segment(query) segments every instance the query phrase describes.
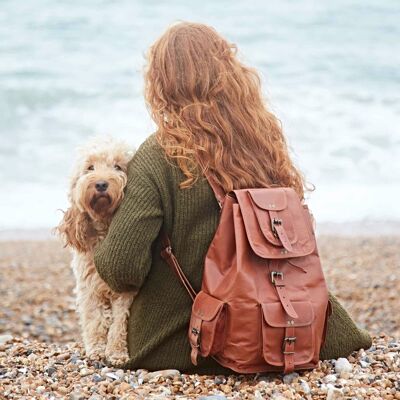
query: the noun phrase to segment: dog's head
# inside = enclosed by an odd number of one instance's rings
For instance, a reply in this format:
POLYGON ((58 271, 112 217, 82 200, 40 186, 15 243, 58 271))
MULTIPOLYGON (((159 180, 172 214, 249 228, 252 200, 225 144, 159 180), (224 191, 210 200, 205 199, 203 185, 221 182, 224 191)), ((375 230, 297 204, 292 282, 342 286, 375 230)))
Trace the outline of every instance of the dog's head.
POLYGON ((79 149, 78 157, 70 183, 69 198, 71 205, 69 209, 65 212, 64 217, 57 229, 64 238, 66 245, 70 245, 80 251, 87 251, 93 244, 90 239, 97 235, 94 222, 108 224, 123 198, 127 177, 127 165, 133 154, 126 143, 108 138, 95 138, 91 140, 83 147, 79 149))
POLYGON ((94 221, 101 221, 112 216, 116 209, 119 205, 123 197, 123 192, 126 182, 127 165, 132 155, 125 143, 108 138, 97 138, 92 140, 84 147, 79 150, 79 157, 71 180, 70 191, 70 201, 82 212, 86 212, 94 221))

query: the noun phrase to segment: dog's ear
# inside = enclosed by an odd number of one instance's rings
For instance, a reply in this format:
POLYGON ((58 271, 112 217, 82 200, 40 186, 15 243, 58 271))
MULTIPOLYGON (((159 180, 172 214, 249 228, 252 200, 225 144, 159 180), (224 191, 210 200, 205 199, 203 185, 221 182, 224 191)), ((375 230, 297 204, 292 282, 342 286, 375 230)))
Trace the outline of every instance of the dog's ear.
POLYGON ((90 239, 93 237, 93 229, 90 218, 88 214, 79 210, 76 206, 73 205, 65 212, 63 218, 60 223, 54 230, 62 237, 65 246, 70 246, 80 252, 85 252, 90 250, 92 242, 90 239))

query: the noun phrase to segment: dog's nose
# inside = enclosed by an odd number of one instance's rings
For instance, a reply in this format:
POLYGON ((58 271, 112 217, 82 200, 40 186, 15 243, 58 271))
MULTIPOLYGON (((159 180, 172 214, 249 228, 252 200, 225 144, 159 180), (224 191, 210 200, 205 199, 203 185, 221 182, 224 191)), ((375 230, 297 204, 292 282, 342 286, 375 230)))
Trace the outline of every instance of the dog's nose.
POLYGON ((104 181, 98 181, 95 183, 95 187, 98 192, 103 192, 107 190, 108 186, 108 182, 104 181))

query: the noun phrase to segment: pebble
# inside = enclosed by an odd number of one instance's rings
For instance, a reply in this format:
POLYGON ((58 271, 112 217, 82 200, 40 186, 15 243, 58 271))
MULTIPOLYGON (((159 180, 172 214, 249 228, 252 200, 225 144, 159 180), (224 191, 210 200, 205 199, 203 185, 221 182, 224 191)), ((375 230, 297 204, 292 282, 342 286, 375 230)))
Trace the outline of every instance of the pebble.
POLYGON ((108 372, 112 370, 112 369, 106 366, 101 369, 101 374, 104 375, 108 372))
POLYGON ((27 360, 34 361, 39 357, 34 353, 31 353, 27 358, 29 359, 27 360))
POLYGON ((0 345, 2 345, 10 341, 12 341, 13 337, 12 335, 7 334, 3 334, 1 335, 0 336, 0 345))
POLYGON ((329 387, 326 398, 326 400, 339 400, 344 399, 344 397, 342 391, 336 388, 329 387))
POLYGON ((323 382, 326 383, 332 383, 336 382, 337 378, 334 374, 330 374, 328 375, 323 378, 323 382))
POLYGON ((45 386, 39 386, 36 388, 36 392, 39 394, 40 394, 44 393, 46 389, 45 386))
POLYGON ((227 400, 227 398, 225 396, 221 395, 211 395, 207 396, 202 396, 197 399, 199 400, 227 400))
POLYGON ((69 400, 83 400, 85 397, 82 393, 78 392, 72 392, 69 397, 69 400))
POLYGON ((132 387, 130 384, 129 384, 125 382, 122 382, 119 386, 119 388, 121 392, 125 392, 133 388, 132 387))
POLYGON ((55 367, 51 366, 49 366, 49 367, 45 369, 45 371, 47 374, 47 375, 51 377, 57 370, 55 367))
POLYGON ((361 360, 360 359, 359 363, 362 368, 368 368, 370 365, 368 362, 361 360))
POLYGON ((105 378, 98 374, 93 374, 92 379, 92 381, 97 383, 103 381, 104 379, 105 378))
POLYGON ((294 381, 298 379, 299 375, 298 373, 294 372, 289 374, 284 375, 283 380, 284 383, 288 385, 292 384, 294 381))
POLYGON ((94 394, 90 396, 89 399, 90 400, 103 400, 102 396, 101 396, 97 394, 94 394))
POLYGON ((282 394, 280 393, 275 393, 271 396, 271 400, 286 400, 289 399, 282 394))
POLYGON ((302 380, 300 384, 302 392, 305 394, 309 394, 311 391, 309 384, 305 381, 302 380))
POLYGON ((111 372, 107 372, 105 375, 105 376, 114 380, 116 380, 120 379, 118 375, 115 373, 111 372))
POLYGON ((82 368, 79 373, 80 376, 83 377, 87 376, 92 374, 93 372, 86 368, 82 368))
POLYGON ((232 392, 232 388, 228 385, 221 385, 220 389, 226 394, 230 394, 232 392))
POLYGON ((259 376, 258 379, 259 382, 271 382, 271 377, 267 376, 266 376, 262 375, 264 376, 259 376))
POLYGON ((68 359, 72 356, 68 353, 64 353, 59 355, 56 357, 56 360, 61 361, 63 361, 68 359))
POLYGON ((344 373, 348 373, 352 372, 352 366, 349 361, 345 358, 338 358, 335 363, 335 372, 338 374, 344 373))
POLYGON ((218 385, 221 384, 225 383, 226 382, 226 378, 222 375, 216 375, 214 379, 214 383, 218 385))
POLYGON ((254 400, 264 400, 264 397, 259 390, 255 390, 254 395, 254 400))
POLYGON ((172 379, 175 377, 179 377, 180 375, 180 371, 172 369, 167 369, 169 370, 162 370, 142 373, 140 377, 143 378, 143 381, 146 382, 154 380, 157 380, 161 378, 166 379, 172 379))
POLYGON ((121 369, 118 369, 115 373, 116 377, 117 375, 119 379, 122 379, 125 375, 125 371, 121 369))
POLYGON ((59 386, 57 389, 57 393, 58 392, 65 395, 65 394, 69 393, 69 389, 67 389, 67 388, 63 386, 59 386))

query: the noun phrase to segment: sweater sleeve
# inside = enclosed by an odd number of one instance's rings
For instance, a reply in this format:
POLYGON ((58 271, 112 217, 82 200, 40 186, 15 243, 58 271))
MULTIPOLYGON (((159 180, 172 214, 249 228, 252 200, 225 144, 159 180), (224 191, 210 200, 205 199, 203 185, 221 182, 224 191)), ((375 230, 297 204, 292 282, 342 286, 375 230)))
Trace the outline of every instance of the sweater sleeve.
POLYGON ((112 221, 105 239, 94 248, 94 260, 96 268, 100 276, 114 291, 120 292, 140 289, 150 270, 152 262, 152 245, 159 233, 163 220, 162 204, 158 188, 149 171, 151 166, 151 160, 140 148, 129 164, 128 169, 128 176, 124 198, 112 221))

